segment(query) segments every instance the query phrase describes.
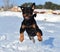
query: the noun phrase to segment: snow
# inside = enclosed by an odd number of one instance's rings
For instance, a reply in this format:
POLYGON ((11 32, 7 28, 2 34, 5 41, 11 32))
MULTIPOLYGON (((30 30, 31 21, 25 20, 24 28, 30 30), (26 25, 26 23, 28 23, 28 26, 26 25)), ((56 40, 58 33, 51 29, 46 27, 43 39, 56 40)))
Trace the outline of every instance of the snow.
POLYGON ((22 13, 18 12, 14 12, 6 11, 4 12, 0 12, 0 52, 59 52, 60 50, 60 15, 46 14, 37 14, 36 21, 39 27, 42 31, 43 32, 43 36, 41 37, 43 37, 43 41, 39 42, 37 39, 37 37, 34 37, 36 42, 34 44, 31 40, 30 41, 26 32, 24 32, 24 41, 21 43, 19 40, 19 32, 22 20, 23 20, 22 13))
MULTIPOLYGON (((60 22, 60 15, 48 14, 37 14, 37 17, 34 19, 39 20, 41 20, 51 22, 60 22)), ((16 12, 7 11, 3 12, 0 12, 0 16, 17 16, 18 18, 22 18, 23 16, 22 17, 22 12, 16 12)), ((37 11, 43 11, 38 9, 37 9, 37 11)), ((47 11, 46 8, 45 11, 47 11)), ((57 9, 57 11, 58 11, 58 10, 57 9)))
POLYGON ((51 22, 60 22, 60 15, 56 15, 50 14, 37 14, 36 20, 41 20, 51 22))
POLYGON ((15 16, 22 17, 22 13, 21 12, 17 12, 7 11, 3 11, 5 12, 0 12, 0 16, 15 16))
POLYGON ((2 41, 6 39, 6 37, 4 35, 0 37, 0 41, 2 41))

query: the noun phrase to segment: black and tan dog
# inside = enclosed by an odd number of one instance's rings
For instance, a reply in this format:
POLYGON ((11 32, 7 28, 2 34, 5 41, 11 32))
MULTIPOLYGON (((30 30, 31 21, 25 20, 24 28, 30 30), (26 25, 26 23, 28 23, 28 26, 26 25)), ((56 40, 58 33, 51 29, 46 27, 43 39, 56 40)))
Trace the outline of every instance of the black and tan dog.
POLYGON ((24 19, 22 22, 20 30, 20 41, 22 42, 24 39, 24 32, 26 29, 26 33, 27 32, 30 39, 31 41, 32 39, 34 43, 35 42, 34 37, 35 36, 37 36, 38 40, 41 41, 42 41, 42 32, 37 25, 36 21, 35 21, 34 17, 36 17, 36 13, 34 14, 33 14, 35 7, 35 3, 34 3, 29 7, 22 7, 20 6, 22 10, 22 14, 24 19))

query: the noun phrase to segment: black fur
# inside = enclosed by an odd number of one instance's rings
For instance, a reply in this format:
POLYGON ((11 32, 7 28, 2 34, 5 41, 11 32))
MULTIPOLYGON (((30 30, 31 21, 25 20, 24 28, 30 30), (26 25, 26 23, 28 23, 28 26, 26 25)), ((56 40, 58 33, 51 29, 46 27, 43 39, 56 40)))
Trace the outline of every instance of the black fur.
POLYGON ((42 32, 37 25, 36 21, 35 21, 34 17, 36 17, 36 14, 33 14, 34 9, 32 9, 33 5, 35 5, 35 3, 33 3, 31 7, 21 7, 24 20, 22 22, 20 30, 20 33, 23 33, 26 29, 26 31, 28 34, 28 36, 34 36, 32 37, 36 36, 36 33, 39 32, 40 32, 40 33, 42 37, 42 32), (30 27, 31 26, 33 25, 34 23, 36 28, 30 27), (23 25, 27 26, 24 28, 22 28, 23 25), (28 19, 26 19, 26 16, 29 16, 28 17, 28 19), (25 17, 24 14, 26 15, 25 17))

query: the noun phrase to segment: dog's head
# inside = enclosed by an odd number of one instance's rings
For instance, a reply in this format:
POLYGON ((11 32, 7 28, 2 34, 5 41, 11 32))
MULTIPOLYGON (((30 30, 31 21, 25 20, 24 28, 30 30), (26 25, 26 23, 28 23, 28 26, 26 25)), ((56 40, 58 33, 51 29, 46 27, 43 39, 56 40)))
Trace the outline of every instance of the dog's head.
POLYGON ((22 10, 22 14, 25 20, 26 18, 26 20, 30 19, 30 18, 33 14, 33 12, 35 8, 35 3, 32 4, 32 5, 28 7, 29 6, 25 7, 20 6, 21 10, 22 10))

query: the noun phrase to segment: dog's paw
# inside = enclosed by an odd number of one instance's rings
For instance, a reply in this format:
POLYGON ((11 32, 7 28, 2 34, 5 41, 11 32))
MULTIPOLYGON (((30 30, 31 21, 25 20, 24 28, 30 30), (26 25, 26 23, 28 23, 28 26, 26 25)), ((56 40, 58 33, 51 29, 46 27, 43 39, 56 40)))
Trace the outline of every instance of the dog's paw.
POLYGON ((40 37, 39 36, 38 41, 42 41, 42 37, 40 37))
POLYGON ((19 37, 21 43, 22 41, 23 43, 24 37, 24 35, 22 34, 20 34, 20 39, 19 37))
POLYGON ((38 41, 42 41, 42 37, 40 33, 38 31, 37 34, 38 41))

